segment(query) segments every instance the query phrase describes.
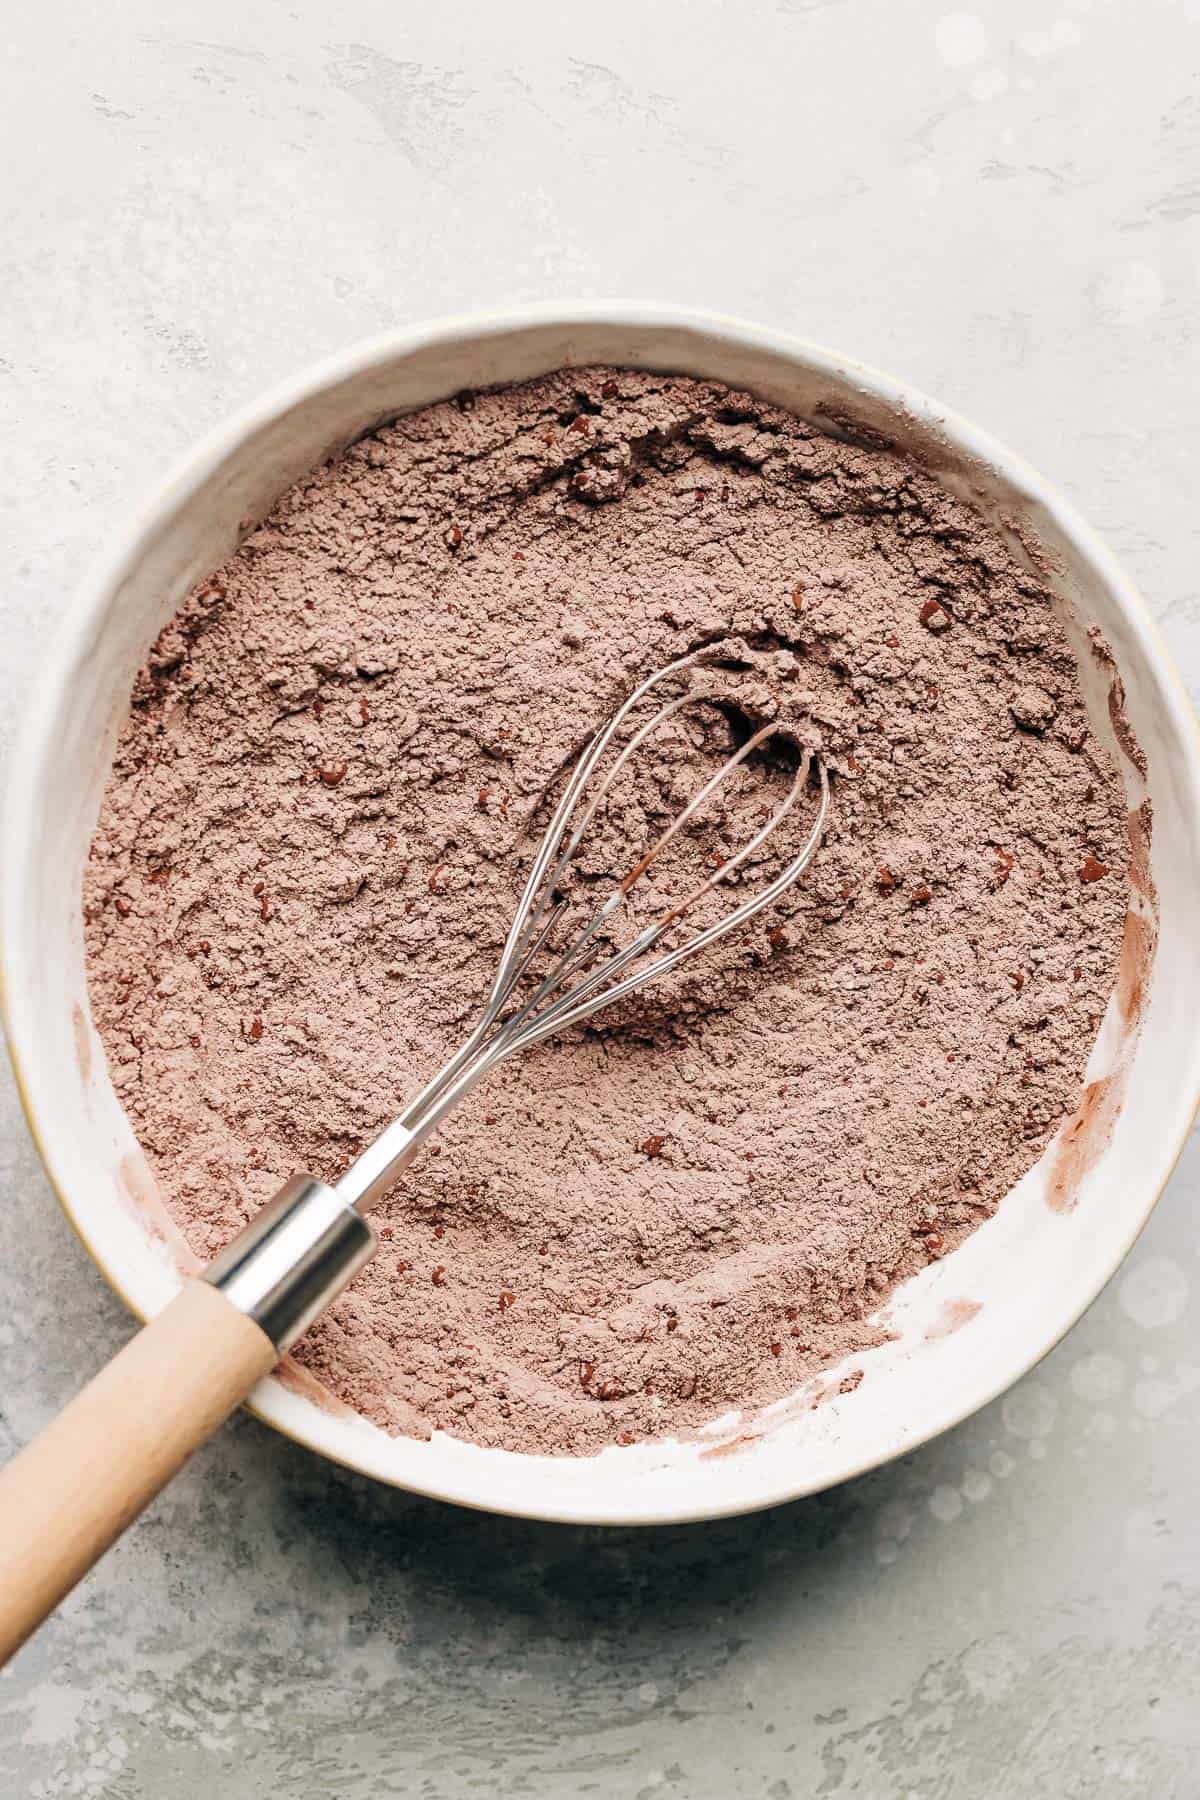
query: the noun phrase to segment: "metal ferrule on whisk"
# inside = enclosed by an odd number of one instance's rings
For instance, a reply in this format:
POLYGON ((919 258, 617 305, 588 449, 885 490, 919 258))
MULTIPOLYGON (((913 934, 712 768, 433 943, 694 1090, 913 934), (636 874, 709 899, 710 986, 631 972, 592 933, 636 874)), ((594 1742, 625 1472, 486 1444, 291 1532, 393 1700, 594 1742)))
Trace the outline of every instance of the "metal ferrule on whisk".
POLYGON ((201 1277, 261 1328, 282 1355, 373 1256, 378 1241, 367 1219, 334 1190, 308 1174, 292 1177, 205 1269, 201 1277))

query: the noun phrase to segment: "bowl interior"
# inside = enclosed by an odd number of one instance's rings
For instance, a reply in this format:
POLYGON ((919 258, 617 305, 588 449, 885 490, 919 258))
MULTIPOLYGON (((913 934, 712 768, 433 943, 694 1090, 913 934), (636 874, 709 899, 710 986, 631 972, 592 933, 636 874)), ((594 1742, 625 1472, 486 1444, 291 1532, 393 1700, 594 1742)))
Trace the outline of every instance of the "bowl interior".
POLYGON ((614 1522, 710 1517, 812 1492, 912 1447, 971 1412, 1027 1370, 1075 1320, 1117 1266, 1153 1206, 1190 1125, 1200 1085, 1200 1042, 1192 1021, 1200 954, 1192 919, 1200 886, 1200 756, 1192 713, 1141 604, 1103 546, 1034 473, 972 428, 896 382, 829 353, 727 321, 612 306, 598 316, 561 309, 418 330, 358 349, 276 393, 209 440, 170 481, 84 595, 37 690, 14 762, 5 831, 4 982, 10 1042, 32 1126, 62 1201, 101 1270, 140 1315, 155 1313, 179 1286, 186 1258, 113 1091, 88 1006, 83 959, 79 876, 136 666, 190 584, 217 564, 293 479, 382 420, 469 386, 527 378, 570 363, 605 362, 698 374, 752 389, 833 432, 867 429, 903 441, 1007 530, 1015 545, 1032 533, 1054 561, 1052 580, 1077 645, 1094 722, 1115 750, 1133 808, 1149 797, 1155 814, 1150 862, 1160 909, 1160 941, 1135 1035, 1112 1004, 1092 1060, 1091 1114, 1066 1187, 1055 1145, 962 1248, 898 1290, 885 1312, 895 1337, 755 1419, 724 1418, 697 1442, 640 1444, 587 1458, 536 1458, 435 1439, 391 1438, 287 1371, 262 1383, 253 1400, 262 1417, 315 1448, 376 1477, 459 1502, 539 1517, 614 1522), (1148 762, 1145 779, 1116 745, 1107 710, 1112 671, 1085 650, 1085 630, 1094 623, 1106 636, 1124 684, 1127 714, 1148 762), (839 1382, 853 1368, 862 1382, 843 1394, 839 1382))

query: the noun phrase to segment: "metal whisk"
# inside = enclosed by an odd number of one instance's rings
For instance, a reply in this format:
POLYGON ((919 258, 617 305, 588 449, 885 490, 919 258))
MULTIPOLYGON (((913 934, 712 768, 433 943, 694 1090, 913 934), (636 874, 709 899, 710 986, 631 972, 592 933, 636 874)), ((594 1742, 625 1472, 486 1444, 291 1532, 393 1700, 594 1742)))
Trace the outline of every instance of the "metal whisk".
POLYGON ((808 752, 802 753, 789 792, 768 820, 680 901, 666 908, 621 949, 606 949, 603 933, 660 855, 736 769, 781 729, 775 721, 754 732, 700 788, 617 884, 583 929, 554 951, 549 965, 523 996, 518 993, 569 907, 559 890, 591 824, 624 769, 648 739, 688 706, 704 704, 706 696, 686 691, 667 700, 618 748, 623 728, 643 700, 657 687, 691 668, 715 660, 714 653, 700 649, 651 674, 594 735, 579 756, 531 866, 488 996, 476 1025, 459 1050, 337 1183, 337 1192, 360 1211, 367 1212, 384 1196, 425 1139, 489 1071, 508 1057, 640 990, 741 926, 773 902, 803 874, 819 845, 829 807, 827 770, 808 752), (806 791, 814 765, 820 782, 816 817, 797 855, 760 890, 676 947, 652 958, 665 937, 700 901, 742 867, 778 829, 806 791))
POLYGON ((622 947, 613 947, 608 928, 662 852, 730 775, 780 728, 772 722, 753 733, 701 787, 621 879, 583 928, 554 943, 570 903, 560 891, 591 823, 630 760, 655 732, 704 694, 673 694, 623 742, 634 711, 654 689, 716 655, 701 650, 649 676, 589 742, 572 771, 533 860, 481 1017, 460 1049, 333 1188, 309 1175, 295 1175, 194 1282, 190 1282, 0 1476, 0 1664, 17 1646, 376 1251, 377 1239, 366 1218, 440 1121, 498 1062, 646 986, 753 918, 798 879, 818 847, 828 811, 829 780, 819 760, 802 753, 790 791, 767 821, 678 902, 670 903, 622 947), (820 780, 816 816, 798 853, 754 894, 669 949, 663 940, 703 899, 743 868, 805 795, 813 769, 820 780))
POLYGON ((772 815, 682 899, 668 905, 621 948, 608 944, 606 931, 664 850, 736 769, 782 728, 774 721, 753 732, 684 805, 653 844, 644 850, 585 925, 556 946, 556 930, 570 906, 561 889, 591 825, 622 772, 646 742, 686 707, 708 703, 712 696, 690 690, 672 692, 640 726, 631 717, 649 695, 697 666, 719 662, 718 652, 701 648, 648 676, 589 741, 571 771, 535 854, 480 1019, 459 1049, 386 1130, 352 1164, 333 1188, 306 1174, 293 1177, 202 1275, 259 1324, 281 1350, 287 1348, 373 1254, 377 1242, 364 1217, 387 1194, 424 1141, 482 1077, 503 1060, 657 980, 761 912, 801 876, 820 843, 829 807, 829 781, 824 765, 809 752, 801 752, 790 789, 772 815), (685 916, 747 863, 800 802, 814 770, 818 778, 817 814, 797 854, 758 891, 670 949, 659 947, 685 916))

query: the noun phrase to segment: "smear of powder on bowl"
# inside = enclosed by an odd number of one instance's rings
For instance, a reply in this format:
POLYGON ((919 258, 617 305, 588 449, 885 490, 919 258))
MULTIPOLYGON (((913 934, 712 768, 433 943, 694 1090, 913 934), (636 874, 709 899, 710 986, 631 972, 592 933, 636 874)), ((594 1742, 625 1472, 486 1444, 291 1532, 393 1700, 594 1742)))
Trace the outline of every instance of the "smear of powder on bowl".
POLYGON ((91 998, 117 1092, 190 1245, 208 1255, 296 1168, 334 1178, 461 1040, 485 991, 518 886, 515 847, 552 775, 643 674, 704 640, 741 639, 759 712, 789 719, 835 770, 833 821, 816 864, 777 911, 621 1013, 500 1069, 446 1124, 439 1143, 380 1212, 382 1254, 305 1340, 301 1357, 335 1392, 389 1430, 570 1453, 686 1427, 785 1394, 827 1362, 879 1340, 870 1318, 896 1284, 953 1250, 1035 1160, 1078 1098, 1089 1051, 1114 982, 1126 908, 1129 847, 1121 782, 1088 726, 1071 649, 1049 598, 978 515, 900 453, 836 441, 753 397, 687 378, 587 368, 437 405, 382 429, 295 486, 161 634, 136 685, 85 875, 91 998))

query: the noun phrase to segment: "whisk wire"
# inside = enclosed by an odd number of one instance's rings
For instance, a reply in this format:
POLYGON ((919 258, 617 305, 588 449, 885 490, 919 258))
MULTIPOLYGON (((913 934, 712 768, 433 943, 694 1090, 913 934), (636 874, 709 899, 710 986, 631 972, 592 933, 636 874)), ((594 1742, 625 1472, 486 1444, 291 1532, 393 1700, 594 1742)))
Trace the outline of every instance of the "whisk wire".
MULTIPOLYGON (((560 848, 565 827, 585 786, 629 714, 656 685, 697 662, 704 653, 693 651, 649 675, 627 698, 604 726, 597 731, 582 751, 535 856, 497 970, 492 991, 492 999, 511 989, 511 968, 520 955, 528 934, 535 930, 591 817, 604 797, 603 791, 595 797, 579 828, 577 841, 569 853, 560 848), (555 875, 549 881, 545 878, 553 862, 555 875), (535 904, 540 893, 542 897, 540 905, 535 904)), ((679 704, 686 704, 688 696, 683 696, 679 704)))
POLYGON ((697 792, 654 844, 624 878, 621 885, 623 892, 627 893, 655 861, 661 852, 696 814, 712 794, 741 763, 762 743, 778 731, 778 725, 772 722, 750 737, 697 792))

